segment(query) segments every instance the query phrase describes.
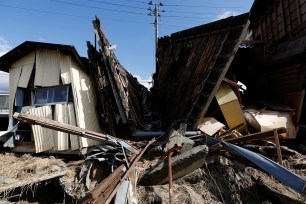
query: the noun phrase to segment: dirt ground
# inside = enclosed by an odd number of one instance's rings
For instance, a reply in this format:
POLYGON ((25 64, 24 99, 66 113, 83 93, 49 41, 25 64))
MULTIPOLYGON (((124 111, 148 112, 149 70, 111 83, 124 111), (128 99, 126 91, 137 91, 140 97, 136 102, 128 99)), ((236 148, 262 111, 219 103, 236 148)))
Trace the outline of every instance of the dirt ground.
MULTIPOLYGON (((205 203, 209 204, 226 203, 231 203, 235 204, 240 203, 295 203, 305 203, 306 199, 299 194, 275 180, 274 178, 256 169, 249 167, 237 162, 233 162, 221 156, 216 156, 211 163, 206 164, 202 167, 180 179, 174 182, 173 186, 174 198, 175 203, 197 204, 201 204, 205 203)), ((147 186, 149 187, 138 186, 138 195, 139 203, 157 204, 160 203, 169 203, 169 189, 168 185, 158 185, 156 186, 147 186)), ((157 161, 152 161, 144 160, 139 163, 140 175, 144 168, 154 164, 157 161)), ((295 170, 298 172, 303 173, 301 170, 295 170)), ((285 163, 289 164, 291 162, 287 161, 285 163)))
MULTIPOLYGON (((88 192, 93 189, 95 185, 108 175, 108 171, 104 165, 90 161, 78 160, 80 161, 65 162, 60 159, 52 157, 36 157, 26 154, 19 156, 7 154, 0 154, 0 203, 11 203, 2 199, 12 196, 15 188, 20 185, 19 192, 24 195, 13 199, 18 203, 36 203, 40 201, 52 203, 52 196, 47 199, 46 195, 51 192, 59 196, 53 200, 56 203, 68 203, 75 202, 82 197, 88 192), (30 198, 36 195, 35 199, 30 198)), ((263 204, 276 203, 306 203, 305 198, 288 187, 280 183, 270 176, 263 172, 235 161, 232 161, 222 156, 212 155, 209 160, 205 165, 182 178, 173 182, 173 190, 175 203, 197 204, 210 203, 208 204, 227 203, 232 204, 243 203, 259 203, 263 204)), ((147 204, 169 203, 168 185, 158 185, 154 186, 137 186, 138 199, 140 204, 149 203, 147 204)), ((306 178, 306 160, 304 155, 298 153, 284 160, 284 166, 306 178)), ((145 157, 138 162, 137 167, 140 177, 144 170, 157 163, 159 159, 149 160, 145 157)))

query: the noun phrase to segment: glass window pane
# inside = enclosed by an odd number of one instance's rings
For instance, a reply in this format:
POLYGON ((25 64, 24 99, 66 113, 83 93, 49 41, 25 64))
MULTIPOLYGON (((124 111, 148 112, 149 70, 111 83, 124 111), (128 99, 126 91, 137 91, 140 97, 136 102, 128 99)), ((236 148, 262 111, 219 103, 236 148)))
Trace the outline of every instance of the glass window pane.
POLYGON ((48 88, 48 96, 47 103, 52 103, 53 101, 54 93, 54 89, 50 88, 49 90, 48 88))
POLYGON ((68 87, 66 86, 64 87, 58 87, 54 88, 54 92, 53 101, 54 103, 59 102, 67 102, 68 100, 68 87))
POLYGON ((43 89, 41 90, 36 90, 35 89, 34 104, 43 104, 47 103, 47 95, 48 91, 47 89, 43 89))

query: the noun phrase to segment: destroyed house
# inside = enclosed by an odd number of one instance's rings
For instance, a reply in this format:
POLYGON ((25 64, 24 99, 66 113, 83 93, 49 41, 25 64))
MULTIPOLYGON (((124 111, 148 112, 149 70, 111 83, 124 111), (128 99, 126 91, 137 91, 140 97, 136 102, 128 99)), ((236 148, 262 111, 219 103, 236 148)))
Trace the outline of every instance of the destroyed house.
POLYGON ((204 25, 181 31, 159 39, 158 43, 157 56, 158 60, 156 72, 153 77, 154 81, 153 91, 157 105, 160 109, 163 124, 169 126, 176 121, 181 122, 187 122, 189 128, 196 129, 205 114, 213 99, 238 49, 240 44, 244 38, 249 24, 248 19, 250 14, 246 13, 239 16, 231 17, 204 25))
POLYGON ((80 57, 76 50, 73 46, 65 45, 26 41, 1 57, 0 60, 0 69, 9 73, 9 127, 5 137, 1 137, 6 146, 15 147, 13 150, 26 152, 28 151, 41 152, 50 150, 54 151, 75 150, 97 144, 97 142, 92 140, 70 134, 52 130, 36 125, 17 124, 13 117, 13 112, 27 112, 34 115, 73 125, 85 129, 100 132, 96 111, 96 101, 91 79, 88 71, 86 59, 80 57))
POLYGON ((257 106, 257 109, 267 108, 274 111, 278 117, 285 116, 288 120, 286 128, 289 132, 288 138, 295 139, 298 132, 306 121, 306 107, 304 101, 306 82, 306 78, 305 74, 306 64, 305 56, 306 52, 306 1, 302 0, 256 0, 251 8, 250 15, 249 39, 243 41, 243 45, 239 49, 227 74, 227 78, 233 78, 245 84, 247 88, 244 97, 244 105, 257 106))

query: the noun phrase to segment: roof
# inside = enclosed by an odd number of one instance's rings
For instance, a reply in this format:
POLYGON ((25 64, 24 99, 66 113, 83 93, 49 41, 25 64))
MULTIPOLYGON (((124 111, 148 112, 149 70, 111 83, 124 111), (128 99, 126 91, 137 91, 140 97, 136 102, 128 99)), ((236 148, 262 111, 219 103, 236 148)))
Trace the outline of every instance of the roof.
POLYGON ((77 52, 74 46, 70 45, 57 44, 45 43, 41 42, 25 41, 25 42, 16 47, 4 55, 0 57, 0 70, 8 72, 11 65, 13 63, 19 59, 34 51, 39 48, 52 49, 56 49, 69 53, 74 56, 81 65, 83 65, 82 60, 82 59, 77 52))
POLYGON ((158 59, 157 68, 154 78, 154 85, 153 90, 157 97, 156 101, 158 101, 162 116, 163 122, 169 125, 175 121, 180 120, 187 121, 188 127, 195 128, 206 112, 233 58, 236 53, 241 42, 244 38, 248 27, 248 21, 249 13, 238 16, 232 17, 172 34, 173 35, 159 39, 157 54, 158 59))

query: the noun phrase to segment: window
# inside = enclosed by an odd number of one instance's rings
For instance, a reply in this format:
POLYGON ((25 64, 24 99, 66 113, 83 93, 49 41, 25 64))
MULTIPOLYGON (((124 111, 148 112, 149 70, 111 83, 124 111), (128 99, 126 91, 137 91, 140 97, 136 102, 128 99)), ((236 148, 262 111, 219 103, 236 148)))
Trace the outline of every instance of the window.
POLYGON ((2 95, 1 93, 0 98, 0 109, 9 109, 9 96, 5 94, 4 96, 4 94, 2 95))
POLYGON ((32 90, 31 95, 32 101, 32 105, 46 105, 59 104, 68 103, 69 95, 69 86, 57 86, 59 87, 40 88, 32 90))

